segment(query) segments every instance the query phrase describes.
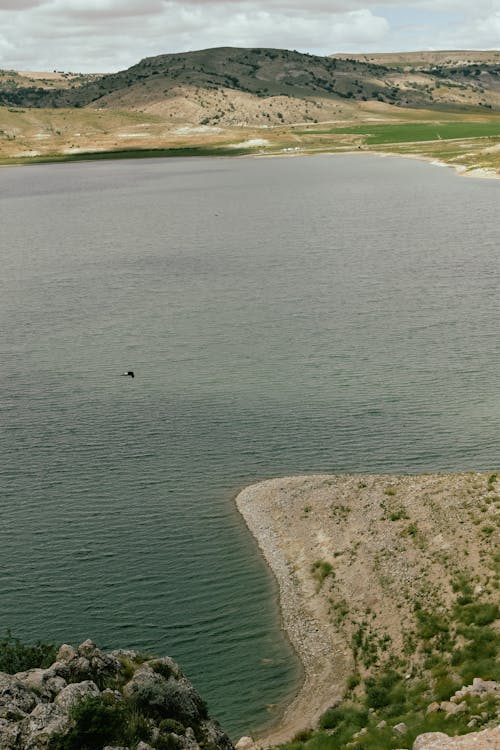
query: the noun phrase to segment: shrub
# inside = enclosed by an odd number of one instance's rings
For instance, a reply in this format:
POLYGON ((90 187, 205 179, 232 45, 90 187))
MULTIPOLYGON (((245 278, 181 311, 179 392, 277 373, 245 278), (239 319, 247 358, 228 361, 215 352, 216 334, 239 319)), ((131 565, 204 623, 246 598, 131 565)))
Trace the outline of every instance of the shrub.
POLYGON ((460 627, 457 632, 468 641, 464 647, 455 651, 452 657, 452 664, 460 667, 460 674, 465 682, 470 682, 475 677, 498 680, 500 679, 500 666, 498 662, 498 653, 500 641, 500 635, 488 626, 479 627, 472 625, 468 627, 460 627))
POLYGON ((486 658, 473 661, 465 661, 460 669, 460 674, 464 682, 468 684, 471 683, 474 678, 479 677, 484 680, 491 680, 500 681, 500 665, 497 659, 493 658, 486 658))
POLYGON ((450 676, 446 675, 436 679, 433 692, 435 700, 440 702, 448 700, 460 687, 450 676))
POLYGON ((306 729, 297 733, 294 737, 292 741, 295 742, 299 742, 303 743, 308 741, 311 737, 313 734, 313 730, 311 729, 306 729))
POLYGON ((361 677, 360 679, 360 674, 357 672, 353 672, 349 677, 347 681, 347 689, 350 691, 354 690, 360 683, 361 677))
POLYGON ((129 741, 140 740, 147 741, 151 735, 151 730, 150 721, 140 712, 133 709, 129 709, 127 719, 126 728, 124 728, 124 733, 129 741))
POLYGON ((136 666, 128 657, 120 656, 119 655, 118 659, 121 665, 121 673, 125 682, 131 679, 135 672, 136 666))
POLYGON ((469 579, 467 575, 461 572, 456 575, 456 576, 452 582, 452 588, 455 593, 461 593, 464 598, 472 597, 473 591, 472 586, 469 579))
POLYGON ((34 668, 46 668, 56 660, 57 648, 54 644, 37 641, 35 645, 27 645, 22 643, 19 639, 12 636, 8 630, 6 636, 0 640, 0 671, 12 674, 34 668))
POLYGON ((172 732, 179 735, 184 735, 185 731, 185 728, 183 724, 173 719, 165 719, 160 722, 159 728, 161 733, 167 733, 172 732))
POLYGON ((491 603, 481 603, 473 604, 470 603, 456 608, 456 617, 462 622, 468 625, 475 624, 473 625, 482 626, 487 625, 495 621, 499 616, 499 609, 498 605, 491 603))
POLYGON ((400 674, 394 670, 390 668, 373 677, 367 678, 365 682, 366 704, 368 708, 378 709, 390 707, 390 714, 393 715, 403 712, 406 700, 404 683, 400 674))
POLYGON ((160 677, 152 677, 137 685, 132 700, 141 712, 158 720, 163 719, 174 719, 184 725, 195 726, 203 719, 207 718, 207 710, 206 705, 195 689, 186 682, 172 678, 165 680, 160 677))
POLYGON ((350 725, 354 727, 353 732, 365 726, 368 720, 368 710, 352 705, 343 705, 338 707, 329 709, 321 716, 320 725, 321 729, 338 729, 343 726, 350 725))
POLYGON ((330 562, 319 560, 313 563, 311 567, 311 571, 318 582, 319 586, 321 586, 326 578, 331 575, 334 575, 333 571, 333 567, 330 562))
POLYGON ((166 679, 172 676, 173 672, 170 666, 161 661, 151 663, 151 666, 154 672, 160 675, 166 679))
POLYGON ((70 712, 70 716, 73 722, 73 727, 66 734, 53 736, 49 743, 50 750, 94 750, 107 744, 125 740, 124 731, 126 724, 126 709, 123 703, 117 701, 114 696, 108 694, 104 695, 91 696, 73 706, 70 712))
POLYGON ((417 627, 417 634, 423 639, 427 640, 439 634, 448 632, 448 624, 444 618, 425 610, 418 608, 420 609, 416 609, 417 627))
POLYGON ((397 521, 403 519, 408 519, 409 517, 405 509, 402 508, 396 511, 395 511, 390 514, 390 520, 393 521, 397 521))
POLYGON ((161 734, 156 740, 154 747, 158 750, 176 750, 179 746, 179 741, 175 734, 170 733, 168 734, 161 734))

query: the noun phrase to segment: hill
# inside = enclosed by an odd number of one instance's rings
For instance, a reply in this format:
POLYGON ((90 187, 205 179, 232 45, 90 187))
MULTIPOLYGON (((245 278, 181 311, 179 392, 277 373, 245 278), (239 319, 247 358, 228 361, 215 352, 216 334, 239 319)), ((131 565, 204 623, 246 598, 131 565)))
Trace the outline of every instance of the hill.
POLYGON ((360 102, 374 100, 405 108, 475 109, 500 110, 500 62, 490 56, 482 63, 421 68, 408 70, 360 58, 322 57, 281 49, 254 48, 248 49, 225 47, 220 48, 146 58, 127 70, 82 81, 64 88, 19 84, 15 77, 7 85, 0 80, 0 103, 7 106, 69 108, 88 107, 142 112, 167 116, 181 122, 230 126, 268 125, 332 119, 339 101, 360 102))

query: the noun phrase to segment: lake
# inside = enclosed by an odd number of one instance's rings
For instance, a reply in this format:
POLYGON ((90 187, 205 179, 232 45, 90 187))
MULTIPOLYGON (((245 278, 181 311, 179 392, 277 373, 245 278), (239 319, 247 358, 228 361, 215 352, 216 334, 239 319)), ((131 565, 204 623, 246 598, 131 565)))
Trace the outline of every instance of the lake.
POLYGON ((90 636, 101 648, 129 647, 176 657, 226 729, 236 738, 272 720, 297 683, 301 669, 280 629, 276 587, 232 501, 243 485, 272 476, 320 472, 410 472, 498 469, 500 422, 499 181, 458 178, 452 171, 412 160, 347 155, 276 159, 157 159, 47 165, 0 169, 1 275, 0 469, 2 521, 0 528, 0 627, 24 639, 78 643, 90 636), (130 368, 136 378, 120 376, 130 368))

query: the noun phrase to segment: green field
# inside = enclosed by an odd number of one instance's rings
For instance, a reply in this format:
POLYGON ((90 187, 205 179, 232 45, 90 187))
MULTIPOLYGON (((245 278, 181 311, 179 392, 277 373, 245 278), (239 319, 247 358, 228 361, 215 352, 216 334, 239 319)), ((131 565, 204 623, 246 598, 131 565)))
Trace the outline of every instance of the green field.
POLYGON ((370 145, 393 143, 402 143, 485 137, 500 137, 500 117, 497 121, 481 122, 444 122, 422 123, 374 124, 324 130, 314 130, 300 131, 300 135, 334 135, 351 134, 365 136, 365 144, 370 145))

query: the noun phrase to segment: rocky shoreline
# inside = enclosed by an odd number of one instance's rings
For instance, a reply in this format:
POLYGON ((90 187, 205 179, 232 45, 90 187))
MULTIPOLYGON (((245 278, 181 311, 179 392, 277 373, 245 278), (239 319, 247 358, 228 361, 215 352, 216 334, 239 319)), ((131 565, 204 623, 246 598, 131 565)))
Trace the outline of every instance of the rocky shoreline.
POLYGON ((265 559, 277 579, 280 595, 280 607, 283 627, 303 667, 303 676, 298 693, 284 711, 279 724, 258 740, 258 746, 267 747, 287 741, 306 726, 313 726, 325 710, 342 695, 342 690, 348 656, 330 628, 326 627, 322 618, 318 618, 306 607, 300 590, 294 577, 293 564, 286 556, 278 538, 276 530, 270 522, 268 507, 274 491, 286 488, 288 480, 275 479, 250 486, 239 493, 236 499, 236 505, 250 531, 254 536, 265 559))

